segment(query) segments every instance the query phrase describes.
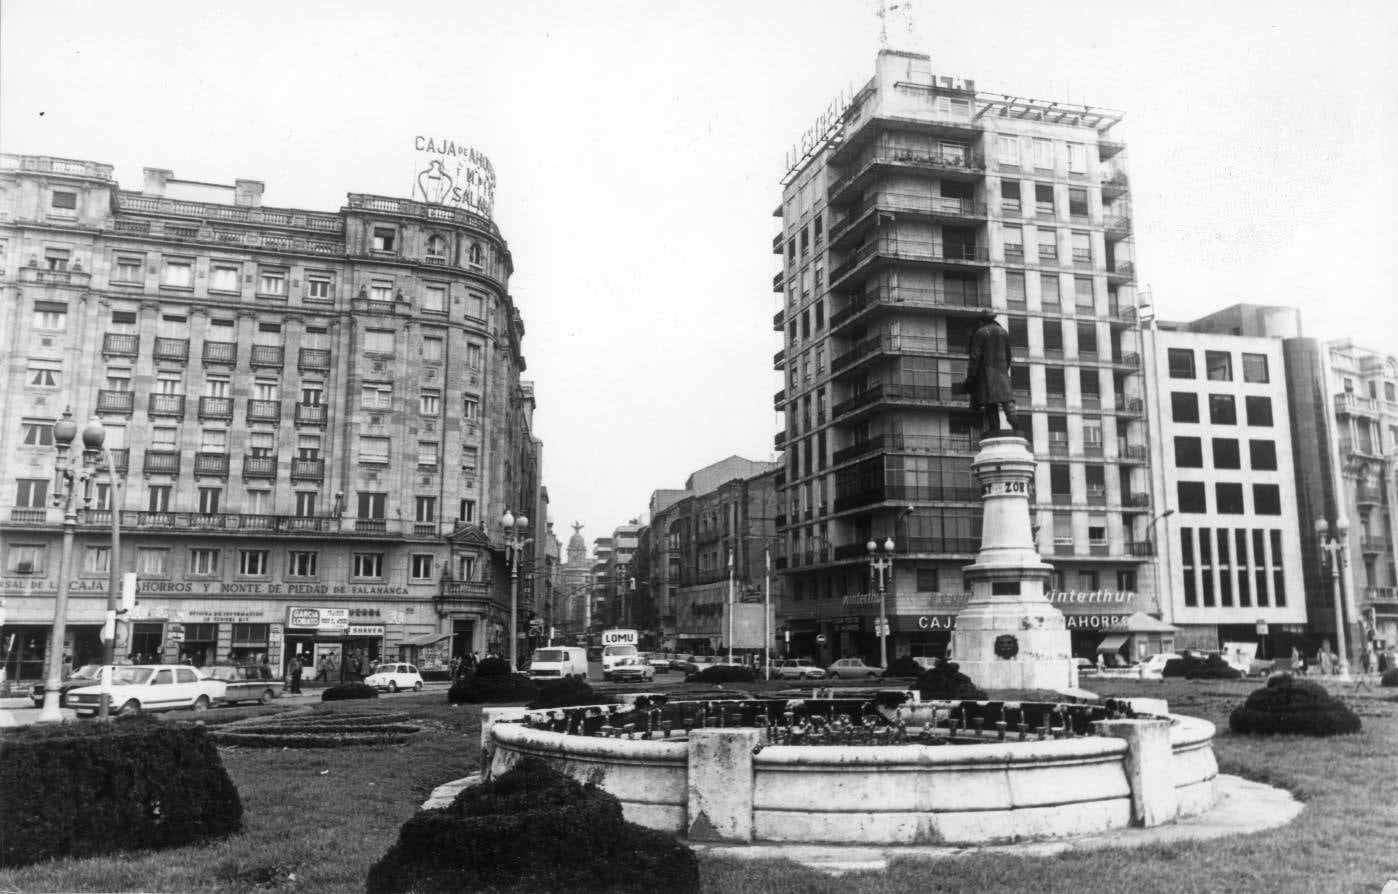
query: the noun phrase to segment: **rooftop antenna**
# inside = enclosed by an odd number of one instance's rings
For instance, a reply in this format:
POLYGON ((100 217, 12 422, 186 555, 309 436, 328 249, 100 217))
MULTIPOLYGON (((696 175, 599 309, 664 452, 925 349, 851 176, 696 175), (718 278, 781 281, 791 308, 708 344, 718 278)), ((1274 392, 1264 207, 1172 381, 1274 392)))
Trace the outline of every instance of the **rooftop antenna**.
POLYGON ((913 5, 912 0, 898 0, 894 3, 887 0, 878 0, 878 9, 876 14, 880 19, 880 49, 889 49, 888 28, 888 17, 893 16, 902 21, 911 45, 914 32, 913 11, 913 5))

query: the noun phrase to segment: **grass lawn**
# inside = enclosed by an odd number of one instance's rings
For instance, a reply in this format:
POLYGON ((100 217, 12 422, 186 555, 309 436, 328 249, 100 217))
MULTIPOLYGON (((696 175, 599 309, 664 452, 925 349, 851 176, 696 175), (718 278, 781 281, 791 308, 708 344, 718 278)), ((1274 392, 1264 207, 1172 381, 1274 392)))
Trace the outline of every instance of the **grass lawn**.
MULTIPOLYGON (((1398 878, 1398 699, 1398 689, 1343 695, 1364 721, 1361 734, 1329 739, 1235 737, 1227 731, 1227 715, 1257 683, 1103 681, 1095 689, 1103 695, 1165 696, 1174 710, 1208 719, 1220 727, 1214 746, 1222 771, 1285 787, 1307 804, 1298 821, 1272 832, 1205 842, 1067 855, 1044 859, 962 857, 934 862, 904 861, 882 874, 829 877, 786 863, 758 864, 701 856, 704 891, 720 894, 1006 891, 1136 894, 1143 892, 1346 892, 1376 894, 1388 878, 1398 878)), ((402 746, 304 750, 220 749, 245 805, 244 831, 230 839, 205 846, 45 864, 0 871, 0 892, 361 892, 368 868, 395 840, 398 829, 436 785, 478 769, 479 709, 449 706, 439 692, 315 706, 315 711, 408 711, 423 730, 402 746)), ((283 708, 220 709, 205 715, 211 724, 283 708)))

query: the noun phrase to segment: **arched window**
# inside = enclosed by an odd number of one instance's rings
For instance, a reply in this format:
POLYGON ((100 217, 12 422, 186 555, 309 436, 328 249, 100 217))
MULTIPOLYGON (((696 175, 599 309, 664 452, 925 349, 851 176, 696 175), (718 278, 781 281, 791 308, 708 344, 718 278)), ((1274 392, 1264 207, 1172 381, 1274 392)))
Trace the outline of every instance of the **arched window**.
POLYGON ((471 243, 469 250, 469 262, 473 265, 478 266, 482 264, 482 251, 479 243, 471 243))

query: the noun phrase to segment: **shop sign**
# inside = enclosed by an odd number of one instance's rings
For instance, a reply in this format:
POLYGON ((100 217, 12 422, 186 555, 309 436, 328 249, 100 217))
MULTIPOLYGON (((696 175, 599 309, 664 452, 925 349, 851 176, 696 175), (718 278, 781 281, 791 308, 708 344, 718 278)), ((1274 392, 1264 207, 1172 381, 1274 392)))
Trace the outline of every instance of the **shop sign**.
POLYGON ((1065 614, 1065 625, 1068 630, 1079 629, 1104 630, 1122 628, 1130 615, 1119 615, 1085 614, 1081 615, 1065 614))
POLYGON ((925 615, 917 618, 917 627, 922 630, 954 630, 956 619, 954 615, 925 615))
POLYGON ((1054 604, 1061 606, 1067 604, 1134 604, 1138 595, 1135 591, 1110 590, 1076 591, 1049 590, 1046 594, 1049 601, 1054 604))
POLYGON ((295 629, 311 629, 340 632, 348 630, 349 624, 349 610, 341 608, 299 607, 292 606, 288 610, 288 618, 287 627, 295 629))
POLYGON ((855 94, 854 87, 850 85, 833 99, 826 108, 806 130, 786 154, 786 164, 788 177, 802 163, 824 145, 827 141, 842 125, 845 114, 852 104, 855 94))
POLYGON ((380 625, 351 625, 348 629, 348 636, 376 637, 380 637, 384 636, 385 630, 384 626, 380 625))
POLYGON ((267 620, 265 613, 262 609, 239 610, 211 610, 194 608, 185 610, 185 614, 190 621, 237 623, 245 623, 263 621, 267 620))
POLYGON ((846 606, 857 605, 875 605, 880 603, 880 594, 868 592, 861 593, 845 594, 842 598, 842 604, 846 606))

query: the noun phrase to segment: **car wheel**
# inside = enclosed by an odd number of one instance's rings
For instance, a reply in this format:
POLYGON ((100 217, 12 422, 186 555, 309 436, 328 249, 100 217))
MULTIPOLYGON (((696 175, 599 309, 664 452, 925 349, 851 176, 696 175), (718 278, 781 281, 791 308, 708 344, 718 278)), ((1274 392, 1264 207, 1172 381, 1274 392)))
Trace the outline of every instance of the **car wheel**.
POLYGON ((423 685, 421 681, 417 681, 419 682, 415 682, 413 688, 415 692, 421 691, 423 685))
POLYGON ((258 700, 258 704, 264 705, 271 701, 275 697, 275 693, 269 689, 268 690, 264 690, 258 700))
POLYGON ((837 672, 833 672, 829 675, 831 679, 839 679, 840 677, 839 673, 837 672))
POLYGON ((391 693, 395 693, 398 691, 398 687, 396 681, 390 681, 388 684, 388 691, 391 693))
POLYGON ((139 715, 142 711, 139 701, 132 699, 124 703, 118 713, 134 715, 139 715))
POLYGON ((871 679, 876 679, 878 676, 878 674, 874 672, 870 672, 867 676, 871 679))
POLYGON ((205 696, 202 695, 197 698, 192 707, 193 711, 200 712, 207 711, 210 705, 209 699, 205 696))

